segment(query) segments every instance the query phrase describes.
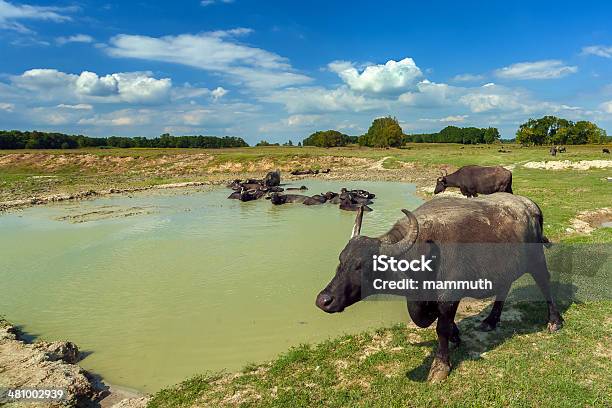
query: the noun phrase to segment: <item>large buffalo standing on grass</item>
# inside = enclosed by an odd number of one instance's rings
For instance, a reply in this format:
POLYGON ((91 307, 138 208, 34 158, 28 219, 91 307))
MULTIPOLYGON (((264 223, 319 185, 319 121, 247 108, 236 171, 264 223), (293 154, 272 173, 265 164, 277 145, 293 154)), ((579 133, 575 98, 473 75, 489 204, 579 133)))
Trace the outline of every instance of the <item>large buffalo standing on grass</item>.
POLYGON ((500 166, 488 167, 472 165, 462 167, 454 173, 444 175, 438 178, 434 193, 435 194, 442 192, 448 187, 458 187, 463 195, 469 197, 475 197, 479 194, 491 194, 497 192, 503 192, 512 193, 512 172, 500 166))
POLYGON ((437 319, 436 331, 438 336, 439 346, 428 376, 430 381, 438 381, 447 377, 450 371, 449 342, 460 343, 459 331, 454 319, 460 301, 463 297, 484 298, 495 296, 495 302, 489 315, 481 324, 481 330, 493 330, 499 322, 504 302, 512 283, 525 273, 531 274, 546 299, 548 306, 548 329, 556 332, 562 325, 563 320, 553 301, 550 286, 550 278, 542 245, 548 242, 542 232, 543 218, 540 208, 527 198, 504 193, 468 200, 457 197, 437 197, 422 205, 413 212, 403 210, 406 216, 400 220, 384 235, 374 238, 360 235, 363 212, 358 211, 352 237, 339 256, 340 263, 332 280, 317 296, 316 305, 326 313, 340 312, 372 293, 372 284, 381 273, 374 271, 373 259, 382 255, 403 260, 433 259, 433 271, 409 271, 405 273, 384 273, 383 277, 411 278, 422 284, 421 289, 400 292, 407 300, 408 311, 413 322, 420 327, 428 327, 437 319), (450 282, 488 280, 493 283, 491 288, 475 288, 461 289, 437 288, 425 290, 424 280, 446 283, 450 282))

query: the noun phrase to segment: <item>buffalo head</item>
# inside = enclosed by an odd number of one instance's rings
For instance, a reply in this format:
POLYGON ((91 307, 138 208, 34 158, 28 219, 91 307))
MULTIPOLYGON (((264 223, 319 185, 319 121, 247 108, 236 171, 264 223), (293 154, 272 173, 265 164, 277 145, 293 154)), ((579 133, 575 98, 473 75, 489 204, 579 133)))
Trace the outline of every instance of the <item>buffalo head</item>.
POLYGON ((446 182, 446 178, 444 175, 443 177, 439 177, 437 180, 436 186, 434 190, 434 194, 437 194, 442 192, 445 191, 445 190, 447 186, 446 182))
POLYGON ((446 177, 448 173, 446 169, 443 169, 443 171, 441 177, 438 177, 437 180, 436 186, 434 190, 434 194, 437 194, 443 192, 447 187, 447 182, 446 177))
POLYGON ((329 283, 318 295, 316 301, 316 306, 328 313, 342 312, 345 308, 361 300, 362 296, 362 282, 368 280, 373 274, 373 255, 384 254, 403 254, 413 246, 418 236, 418 221, 412 213, 406 210, 402 210, 407 217, 397 222, 390 231, 378 238, 367 237, 360 234, 364 208, 360 207, 357 212, 356 219, 351 238, 340 254, 339 261, 335 275, 329 283))
POLYGON ((286 195, 278 193, 279 192, 274 192, 269 195, 269 199, 271 200, 272 204, 277 205, 285 204, 287 199, 286 195))

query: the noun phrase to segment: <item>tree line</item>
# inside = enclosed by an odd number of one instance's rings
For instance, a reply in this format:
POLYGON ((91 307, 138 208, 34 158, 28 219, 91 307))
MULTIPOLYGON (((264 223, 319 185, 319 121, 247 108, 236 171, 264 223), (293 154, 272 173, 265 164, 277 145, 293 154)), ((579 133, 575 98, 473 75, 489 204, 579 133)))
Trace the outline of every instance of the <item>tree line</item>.
POLYGON ((500 134, 497 128, 492 127, 486 128, 468 127, 462 128, 454 126, 448 126, 436 133, 406 135, 403 142, 426 143, 448 143, 471 144, 489 144, 494 143, 500 139, 500 134))
POLYGON ((334 130, 316 132, 304 139, 304 146, 334 147, 357 143, 361 146, 376 147, 399 147, 409 142, 424 143, 460 143, 464 144, 493 143, 500 139, 499 130, 491 127, 482 129, 473 127, 461 128, 453 126, 448 126, 437 133, 405 135, 396 117, 389 117, 375 118, 367 132, 360 136, 349 136, 334 130))
POLYGON ((594 123, 587 121, 581 121, 575 122, 553 116, 545 116, 538 119, 530 119, 520 126, 516 134, 516 142, 525 145, 542 145, 547 144, 562 145, 593 144, 605 143, 608 139, 607 135, 605 130, 600 128, 594 123))
POLYGON ((334 130, 316 132, 304 139, 304 146, 333 147, 357 143, 361 146, 376 147, 399 147, 408 143, 447 143, 470 144, 489 144, 499 142, 514 142, 527 145, 557 144, 555 145, 593 144, 604 143, 610 140, 605 131, 592 122, 586 121, 574 122, 553 116, 545 116, 539 119, 530 119, 519 127, 515 139, 507 140, 501 140, 499 130, 494 127, 483 128, 448 126, 436 133, 410 134, 405 134, 396 118, 388 116, 374 120, 366 133, 360 136, 349 136, 334 130))
POLYGON ((150 148, 219 148, 246 147, 250 146, 242 138, 227 136, 223 137, 211 136, 172 136, 167 133, 155 138, 135 137, 90 137, 82 135, 70 135, 61 133, 32 131, 13 131, 0 131, 0 149, 69 149, 93 147, 133 148, 137 147, 150 148))

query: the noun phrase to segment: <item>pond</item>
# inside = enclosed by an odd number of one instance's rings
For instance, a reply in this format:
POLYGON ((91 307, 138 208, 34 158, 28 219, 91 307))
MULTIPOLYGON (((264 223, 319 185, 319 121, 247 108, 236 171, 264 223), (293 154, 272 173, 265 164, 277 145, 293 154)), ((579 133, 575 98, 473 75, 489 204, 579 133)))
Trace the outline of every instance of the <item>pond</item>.
MULTIPOLYGON (((211 187, 200 191, 170 191, 100 198, 95 200, 36 207, 0 215, 0 312, 9 320, 23 325, 25 331, 46 340, 71 340, 87 355, 80 365, 103 376, 108 383, 149 392, 180 381, 198 372, 241 369, 247 363, 268 360, 292 346, 408 320, 404 302, 362 302, 338 315, 327 315, 314 306, 315 297, 335 273, 339 253, 349 238, 355 215, 332 205, 306 206, 297 203, 274 207, 267 199, 246 203, 225 199, 231 190, 211 187)), ((415 194, 415 185, 387 182, 328 182, 304 179, 296 185, 308 185, 310 195, 340 188, 363 188, 377 194, 372 213, 365 213, 362 234, 378 235, 389 229, 393 222, 402 216, 400 208, 415 209, 421 201, 415 194)))

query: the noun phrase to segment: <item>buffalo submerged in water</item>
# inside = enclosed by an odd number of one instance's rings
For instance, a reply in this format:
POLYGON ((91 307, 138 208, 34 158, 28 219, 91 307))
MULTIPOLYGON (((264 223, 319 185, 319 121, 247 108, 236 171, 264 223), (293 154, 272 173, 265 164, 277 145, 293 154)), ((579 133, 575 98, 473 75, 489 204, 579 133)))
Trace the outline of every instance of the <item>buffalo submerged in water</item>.
POLYGON ((438 381, 447 377, 450 371, 449 342, 460 343, 459 330, 453 320, 462 297, 483 298, 495 296, 495 301, 489 316, 482 321, 481 330, 493 330, 499 322, 504 302, 513 282, 527 272, 534 278, 548 304, 548 327, 551 332, 561 328, 563 320, 551 296, 550 279, 543 248, 548 241, 542 232, 543 218, 540 208, 527 198, 506 193, 499 193, 468 200, 460 197, 437 197, 425 203, 412 212, 403 209, 406 216, 398 221, 386 234, 376 238, 360 235, 363 211, 358 211, 352 237, 339 256, 340 263, 332 280, 317 296, 316 305, 326 313, 336 313, 374 293, 372 286, 375 277, 395 278, 399 281, 408 278, 422 284, 427 280, 439 282, 488 281, 492 286, 465 289, 435 287, 429 290, 422 289, 400 292, 407 300, 408 311, 413 322, 420 327, 428 327, 437 319, 436 329, 439 345, 428 376, 429 381, 438 381), (432 261, 432 271, 409 271, 405 273, 386 272, 382 274, 374 271, 374 259, 382 256, 406 262, 428 259, 432 261))

